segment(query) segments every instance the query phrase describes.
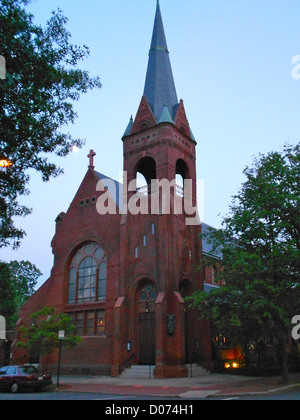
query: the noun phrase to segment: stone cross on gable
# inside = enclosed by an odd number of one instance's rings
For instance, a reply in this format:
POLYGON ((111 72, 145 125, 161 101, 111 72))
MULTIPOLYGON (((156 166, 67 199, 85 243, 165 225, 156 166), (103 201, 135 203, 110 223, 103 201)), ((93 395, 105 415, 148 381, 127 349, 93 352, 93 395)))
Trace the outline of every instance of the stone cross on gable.
POLYGON ((94 163, 94 158, 96 155, 96 153, 92 150, 90 150, 90 152, 88 156, 87 156, 89 159, 89 167, 90 169, 94 169, 95 168, 94 163))

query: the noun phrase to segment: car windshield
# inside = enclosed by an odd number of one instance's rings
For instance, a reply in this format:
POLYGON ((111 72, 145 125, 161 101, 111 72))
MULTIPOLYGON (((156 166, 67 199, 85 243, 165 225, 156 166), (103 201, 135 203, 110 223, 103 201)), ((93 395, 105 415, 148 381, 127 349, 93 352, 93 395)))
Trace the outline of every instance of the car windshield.
POLYGON ((5 375, 7 371, 7 367, 4 367, 0 368, 0 375, 5 375))
POLYGON ((21 366, 20 369, 22 373, 30 374, 37 373, 38 373, 38 370, 33 366, 21 366))

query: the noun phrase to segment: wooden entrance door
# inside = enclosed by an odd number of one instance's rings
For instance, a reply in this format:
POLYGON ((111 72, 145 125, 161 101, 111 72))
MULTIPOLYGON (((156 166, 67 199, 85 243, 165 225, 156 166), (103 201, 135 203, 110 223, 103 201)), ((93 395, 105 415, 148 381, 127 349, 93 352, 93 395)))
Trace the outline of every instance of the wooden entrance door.
POLYGON ((155 347, 156 349, 155 340, 155 313, 140 313, 139 316, 139 364, 144 365, 155 365, 156 358, 155 355, 155 347))

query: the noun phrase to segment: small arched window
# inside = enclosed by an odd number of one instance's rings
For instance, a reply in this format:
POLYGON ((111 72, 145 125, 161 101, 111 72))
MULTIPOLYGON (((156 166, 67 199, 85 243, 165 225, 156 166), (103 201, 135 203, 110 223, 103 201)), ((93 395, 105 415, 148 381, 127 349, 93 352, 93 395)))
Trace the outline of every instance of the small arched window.
POLYGON ((155 312, 155 303, 157 296, 157 290, 155 286, 150 280, 145 279, 141 281, 138 291, 138 299, 139 313, 155 312))
POLYGON ((145 284, 143 288, 141 290, 139 294, 139 299, 140 303, 147 302, 153 302, 156 300, 157 296, 157 294, 155 286, 151 283, 150 282, 146 284, 145 284))
POLYGON ((105 300, 106 296, 107 270, 107 263, 105 253, 102 247, 95 243, 90 243, 86 244, 79 249, 73 258, 70 265, 69 270, 68 304, 82 303, 86 303, 105 300))

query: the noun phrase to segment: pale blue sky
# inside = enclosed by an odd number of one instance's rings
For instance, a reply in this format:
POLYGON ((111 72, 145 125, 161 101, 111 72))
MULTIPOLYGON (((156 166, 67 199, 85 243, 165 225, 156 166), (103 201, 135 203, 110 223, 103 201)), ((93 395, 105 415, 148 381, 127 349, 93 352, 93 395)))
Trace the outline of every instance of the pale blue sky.
MULTIPOLYGON (((178 97, 183 99, 191 128, 197 141, 197 176, 205 181, 205 222, 220 228, 221 217, 226 215, 232 197, 239 189, 244 179, 242 171, 258 154, 281 149, 286 142, 296 144, 300 140, 300 80, 292 79, 292 58, 300 53, 300 1, 295 0, 160 0, 161 8, 178 97)), ((21 201, 34 208, 32 215, 17 222, 28 232, 19 251, 1 250, 1 260, 22 259, 29 260, 38 266, 44 274, 42 282, 49 277, 53 261, 50 244, 54 233, 56 216, 62 211, 66 211, 86 172, 88 163, 87 154, 92 147, 97 153, 95 161, 97 170, 115 179, 123 168, 122 145, 121 139, 131 114, 135 116, 143 91, 150 44, 155 14, 156 0, 35 0, 30 7, 37 23, 43 24, 49 17, 52 9, 61 8, 69 20, 68 27, 73 36, 72 43, 89 45, 92 56, 82 65, 95 76, 99 74, 104 87, 83 96, 76 106, 79 116, 75 125, 69 128, 75 137, 87 138, 86 146, 78 153, 63 159, 56 159, 65 170, 66 174, 44 185, 37 174, 32 173, 30 188, 32 194, 21 201)))

